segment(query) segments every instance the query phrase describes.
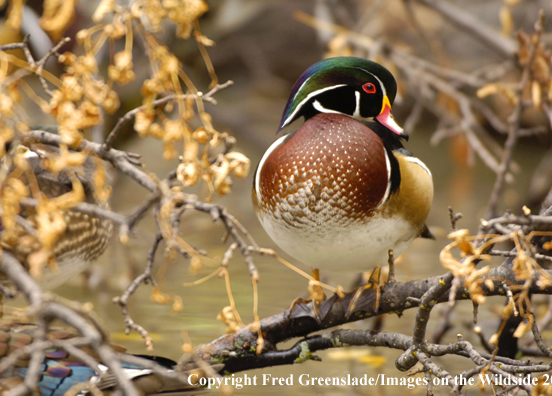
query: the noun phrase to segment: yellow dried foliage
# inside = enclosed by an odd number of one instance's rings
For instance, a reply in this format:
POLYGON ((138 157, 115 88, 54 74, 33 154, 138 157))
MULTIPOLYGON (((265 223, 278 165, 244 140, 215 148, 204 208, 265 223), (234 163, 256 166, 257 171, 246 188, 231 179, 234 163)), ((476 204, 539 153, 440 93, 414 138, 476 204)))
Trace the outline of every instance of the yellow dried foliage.
POLYGON ((470 236, 469 230, 465 229, 460 229, 449 234, 448 238, 454 241, 440 251, 440 259, 441 263, 445 268, 453 273, 455 277, 464 278, 464 287, 468 289, 471 297, 474 302, 480 304, 485 301, 485 296, 481 287, 483 283, 483 278, 488 272, 490 268, 486 266, 480 269, 476 269, 474 262, 477 260, 490 261, 490 256, 483 253, 487 247, 487 243, 477 248, 473 243, 473 237, 470 236), (460 252, 460 256, 463 260, 458 260, 452 253, 453 249, 458 249, 460 252))
POLYGON ((8 13, 7 14, 8 16, 6 22, 6 26, 11 29, 18 31, 20 30, 22 21, 23 13, 23 9, 25 2, 24 0, 11 0, 9 3, 8 13))
POLYGON ((502 28, 502 32, 501 30, 502 35, 509 37, 511 34, 513 30, 513 19, 511 9, 508 5, 503 5, 500 10, 499 13, 499 17, 502 28))
POLYGON ((10 118, 13 114, 14 102, 11 96, 8 95, 0 92, 0 115, 10 118))
POLYGON ((175 143, 183 140, 185 135, 188 130, 187 126, 176 120, 171 120, 167 119, 163 121, 164 137, 163 135, 164 151, 164 160, 170 160, 174 158, 178 155, 175 145, 175 143))
MULTIPOLYGON (((532 232, 521 240, 517 233, 513 232, 505 235, 484 235, 478 238, 471 236, 468 230, 462 229, 452 232, 448 236, 453 242, 443 248, 440 254, 440 260, 443 267, 452 272, 454 276, 463 279, 463 287, 469 291, 471 299, 478 304, 485 303, 486 297, 483 287, 494 290, 493 278, 488 277, 491 267, 487 265, 477 269, 475 264, 479 261, 490 262, 491 256, 484 253, 492 246, 508 241, 514 242, 517 250, 513 263, 512 270, 515 275, 515 279, 523 285, 513 286, 512 290, 520 291, 523 296, 527 289, 532 283, 536 271, 540 270, 540 267, 534 258, 527 253, 533 251, 533 247, 530 242, 535 235, 550 235, 550 232, 532 232), (477 246, 472 242, 481 238, 486 238, 485 242, 477 246), (453 254, 453 250, 458 250, 461 259, 457 259, 453 254)), ((552 278, 543 271, 539 271, 539 277, 536 284, 541 288, 552 286, 552 278)), ((513 308, 510 303, 503 310, 503 318, 509 317, 512 313, 513 308)), ((522 311, 523 303, 518 302, 522 311)))
POLYGON ((221 196, 227 194, 231 191, 232 181, 231 176, 242 178, 247 176, 250 168, 250 160, 243 154, 236 152, 231 152, 225 155, 220 155, 216 162, 203 172, 203 177, 208 184, 211 190, 221 196))
POLYGON ((116 40, 124 37, 127 32, 127 28, 123 22, 122 15, 118 14, 114 16, 112 24, 105 26, 104 31, 108 36, 111 40, 116 40))
POLYGON ((227 334, 233 333, 243 327, 243 325, 239 319, 236 316, 234 308, 231 306, 225 306, 222 310, 217 316, 217 320, 222 321, 226 325, 225 332, 227 334))
MULTIPOLYGON (((546 49, 542 43, 537 39, 537 33, 533 34, 528 34, 520 31, 517 36, 519 42, 518 59, 520 65, 525 66, 529 63, 532 52, 534 51, 530 76, 531 79, 523 96, 532 101, 533 107, 538 108, 542 108, 543 96, 547 97, 548 100, 552 100, 552 52, 546 49)), ((513 105, 517 105, 519 100, 517 93, 518 85, 506 83, 489 83, 480 88, 477 92, 478 98, 484 98, 491 95, 499 94, 503 96, 513 105)), ((511 11, 509 5, 504 5, 500 13, 501 22, 503 27, 503 34, 510 35, 512 30, 511 11)))
POLYGON ((226 153, 225 158, 229 163, 230 172, 237 178, 244 178, 248 175, 250 168, 250 160, 246 156, 241 153, 237 152, 231 152, 227 154, 226 153))
POLYGON ((60 77, 61 87, 54 91, 49 103, 48 111, 56 118, 60 134, 63 138, 65 144, 71 145, 79 143, 82 138, 82 130, 97 125, 102 121, 100 107, 109 113, 114 113, 118 108, 120 104, 117 93, 103 82, 95 77, 98 69, 94 55, 90 53, 80 56, 66 53, 59 59, 67 66, 66 73, 60 77))
POLYGON ((41 28, 49 34, 53 41, 58 41, 72 22, 75 16, 76 0, 45 0, 43 3, 44 10, 42 16, 39 21, 41 28))
POLYGON ((150 296, 150 300, 151 300, 159 304, 166 305, 171 304, 172 300, 168 294, 163 293, 159 287, 155 286, 150 296))
POLYGON ((175 314, 182 311, 184 307, 183 301, 181 297, 177 296, 175 296, 174 299, 171 309, 171 313, 175 314))
POLYGON ((135 74, 133 70, 132 54, 128 51, 124 50, 126 51, 121 51, 115 54, 114 59, 114 64, 109 66, 108 70, 108 74, 109 78, 121 85, 127 84, 135 79, 135 74))
POLYGON ((191 258, 190 262, 189 273, 192 275, 196 275, 203 267, 203 260, 201 256, 197 255, 191 258))
POLYGON ((513 334, 514 339, 515 338, 521 338, 526 332, 531 331, 531 329, 533 325, 534 320, 534 316, 532 315, 527 315, 524 321, 521 322, 516 329, 513 334))
POLYGON ((536 385, 534 385, 531 389, 531 396, 551 396, 552 394, 552 385, 550 382, 550 378, 548 374, 547 374, 540 377, 538 377, 538 381, 536 385))
POLYGON ((207 4, 204 0, 162 0, 162 6, 167 9, 167 17, 177 25, 177 37, 185 39, 189 39, 193 26, 193 22, 203 15, 209 8, 207 4))
POLYGON ((142 137, 146 136, 147 133, 155 118, 155 110, 151 107, 138 112, 135 117, 134 130, 142 137))
POLYGON ((308 287, 309 297, 311 299, 316 303, 323 301, 326 297, 322 287, 321 286, 320 282, 317 280, 310 280, 309 283, 308 287))
POLYGON ((548 100, 552 99, 552 85, 551 76, 552 59, 551 61, 552 52, 546 49, 542 43, 537 40, 537 33, 533 34, 528 34, 523 32, 519 32, 517 37, 519 42, 518 59, 521 66, 526 66, 530 61, 531 52, 534 51, 533 58, 531 78, 530 91, 535 107, 541 107, 541 98, 542 94, 548 95, 548 100))
POLYGON ((177 177, 184 187, 194 186, 200 179, 202 168, 197 160, 192 159, 188 161, 184 161, 179 164, 177 168, 177 177))
POLYGON ((93 155, 96 170, 93 175, 92 179, 94 186, 94 191, 98 200, 103 202, 107 202, 110 197, 112 192, 112 188, 107 182, 108 175, 106 169, 104 162, 97 157, 98 156, 93 155))
MULTIPOLYGON (((113 114, 120 106, 120 100, 114 86, 127 84, 135 79, 135 63, 132 46, 136 35, 140 35, 146 48, 139 62, 149 61, 152 73, 144 79, 141 87, 142 105, 134 114, 134 128, 139 136, 160 139, 163 144, 163 156, 167 161, 178 157, 177 179, 181 184, 168 187, 167 200, 162 206, 158 220, 169 246, 166 254, 173 255, 176 247, 189 253, 192 258, 192 270, 199 270, 204 259, 173 230, 169 219, 170 213, 181 200, 184 189, 205 180, 212 193, 223 195, 230 192, 233 178, 246 177, 250 168, 250 160, 243 154, 231 151, 234 141, 226 132, 222 133, 213 128, 211 117, 204 109, 203 97, 185 72, 181 60, 151 32, 160 32, 169 24, 176 25, 177 37, 194 40, 205 62, 207 71, 213 82, 217 80, 205 47, 213 46, 214 42, 200 32, 198 20, 209 8, 205 0, 140 0, 128 6, 115 0, 101 0, 91 19, 98 24, 77 32, 75 51, 62 54, 57 60, 64 69, 59 78, 48 76, 50 97, 32 93, 32 87, 11 84, 0 91, 0 151, 4 149, 4 144, 14 138, 15 128, 22 130, 26 128, 17 118, 16 105, 22 100, 21 91, 27 94, 48 114, 54 117, 63 143, 59 156, 46 159, 42 165, 53 173, 69 170, 79 172, 89 153, 70 152, 67 148, 80 143, 84 130, 102 124, 102 112, 113 114), (102 77, 105 73, 97 63, 97 52, 108 43, 114 49, 114 40, 125 40, 125 48, 113 53, 107 71, 107 81, 102 77), (164 101, 162 106, 153 103, 167 96, 175 97, 164 101), (5 119, 16 119, 5 123, 5 119)), ((20 240, 30 245, 38 241, 40 246, 28 257, 33 274, 39 276, 46 262, 52 264, 52 248, 64 230, 63 213, 83 199, 82 186, 77 181, 72 191, 59 197, 48 199, 32 188, 28 189, 18 178, 4 178, 0 192, 0 202, 3 206, 2 220, 4 225, 13 226, 21 209, 17 203, 19 198, 31 196, 40 202, 34 210, 32 221, 38 231, 37 237, 23 236, 20 240)), ((58 40, 74 19, 76 1, 44 0, 44 12, 39 23, 54 41, 58 40)), ((105 169, 98 159, 93 177, 94 188, 99 199, 107 200, 112 191, 107 185, 105 169)), ((5 79, 13 70, 13 66, 24 67, 24 61, 17 65, 8 55, 0 52, 0 79, 5 79)), ((157 289, 152 293, 152 299, 168 304, 171 298, 157 289)), ((19 0, 14 0, 11 6, 17 9, 10 14, 15 19, 23 3, 19 0)), ((173 300, 173 310, 181 309, 181 302, 173 300)), ((20 176, 26 171, 20 170, 20 176)))
POLYGON ((328 46, 328 50, 326 54, 325 53, 325 58, 329 58, 341 56, 354 56, 353 50, 350 44, 348 35, 344 33, 340 33, 342 34, 337 34, 334 38, 329 41, 328 46))
POLYGON ((101 21, 107 14, 114 11, 117 3, 117 0, 102 0, 100 3, 92 16, 92 20, 97 23, 101 21))
POLYGON ((482 99, 486 97, 491 95, 500 94, 504 96, 509 102, 512 106, 517 104, 518 100, 518 96, 515 92, 515 85, 511 84, 499 83, 490 83, 485 85, 476 92, 477 96, 482 99))
POLYGON ((7 233, 14 229, 16 221, 15 218, 20 212, 21 208, 19 203, 21 198, 29 197, 29 189, 21 180, 15 177, 9 177, 3 184, 0 193, 0 205, 2 208, 2 224, 7 233))

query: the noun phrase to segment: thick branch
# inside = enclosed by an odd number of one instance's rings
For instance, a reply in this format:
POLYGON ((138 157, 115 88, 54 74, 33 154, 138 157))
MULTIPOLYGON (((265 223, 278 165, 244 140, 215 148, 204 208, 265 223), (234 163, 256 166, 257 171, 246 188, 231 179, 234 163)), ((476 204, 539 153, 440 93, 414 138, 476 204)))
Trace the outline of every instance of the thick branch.
MULTIPOLYGON (((232 334, 225 335, 212 342, 197 349, 196 354, 207 361, 216 360, 225 364, 225 370, 231 372, 265 366, 266 362, 262 356, 266 353, 275 353, 277 344, 283 341, 296 337, 304 337, 314 332, 384 313, 396 313, 400 315, 404 310, 418 307, 419 302, 427 291, 442 284, 449 275, 400 283, 395 282, 384 286, 381 292, 379 310, 375 312, 375 294, 373 289, 366 290, 356 304, 357 310, 348 316, 347 311, 350 300, 355 293, 347 293, 343 299, 335 295, 319 304, 321 320, 320 325, 313 315, 312 303, 297 303, 291 311, 287 311, 259 321, 264 339, 263 353, 258 358, 255 352, 258 334, 253 323, 232 334)), ((519 284, 511 270, 511 259, 508 259, 502 266, 492 269, 485 278, 493 280, 493 291, 483 287, 483 292, 489 296, 505 296, 506 292, 502 285, 503 280, 511 284, 519 284)), ((536 271, 533 281, 529 289, 530 294, 552 294, 552 286, 540 290, 537 282, 540 272, 536 271)), ((470 299, 469 291, 461 287, 456 291, 455 300, 465 300, 470 299)), ((431 304, 436 304, 448 301, 448 294, 444 293, 431 304)), ((551 275, 552 271, 544 271, 551 275)))

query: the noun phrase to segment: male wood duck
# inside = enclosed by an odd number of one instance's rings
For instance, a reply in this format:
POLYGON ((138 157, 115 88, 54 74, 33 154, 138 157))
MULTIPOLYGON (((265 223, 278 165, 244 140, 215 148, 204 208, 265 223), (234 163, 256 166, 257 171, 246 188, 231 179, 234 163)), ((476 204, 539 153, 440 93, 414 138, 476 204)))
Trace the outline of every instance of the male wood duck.
MULTIPOLYGON (((117 383, 116 378, 106 367, 98 361, 98 372, 80 361, 77 357, 60 348, 52 348, 45 351, 41 367, 41 374, 38 388, 41 396, 62 396, 75 385, 90 381, 105 395, 111 395, 117 383)), ((143 396, 161 394, 166 395, 197 394, 202 388, 185 382, 160 376, 151 370, 142 366, 122 361, 121 363, 124 373, 132 382, 139 394, 143 396)), ((29 345, 33 341, 36 330, 35 325, 13 325, 8 328, 0 328, 0 358, 5 357, 17 350, 29 345)), ((22 383, 27 373, 29 361, 29 355, 22 355, 12 367, 0 374, 0 396, 22 383)), ((79 335, 75 331, 60 328, 51 330, 47 334, 48 340, 59 341, 69 340, 79 335)), ((174 371, 177 364, 173 360, 157 356, 137 355, 148 360, 154 361, 169 371, 174 371)), ((195 367, 181 369, 184 379, 189 372, 197 374, 193 379, 203 376, 203 372, 195 367)), ((98 358, 89 347, 79 348, 95 360, 98 358)), ((124 347, 113 345, 114 349, 124 355, 124 347)), ((90 395, 92 392, 75 392, 76 395, 90 395)), ((214 365, 213 370, 220 369, 222 365, 214 365)))
MULTIPOLYGON (((55 244, 53 254, 57 262, 64 270, 54 273, 46 273, 45 284, 50 287, 56 287, 72 276, 84 270, 88 264, 96 260, 105 250, 112 233, 112 222, 104 218, 71 210, 63 212, 66 228, 55 244)), ((14 155, 24 156, 30 165, 40 193, 49 198, 57 197, 72 190, 72 183, 67 172, 73 172, 83 186, 85 197, 85 202, 95 204, 108 210, 109 206, 106 201, 99 199, 96 193, 93 178, 96 167, 92 158, 88 157, 84 163, 81 170, 73 169, 61 172, 56 175, 51 173, 43 167, 43 160, 59 155, 59 147, 34 143, 28 147, 21 145, 12 150, 14 155)), ((18 223, 15 232, 6 234, 2 233, 0 239, 2 248, 12 252, 22 263, 26 265, 27 256, 40 247, 39 240, 28 243, 21 243, 22 238, 29 233, 18 223)), ((21 214, 29 221, 31 225, 35 226, 35 214, 33 208, 24 208, 21 214)), ((21 175, 23 182, 32 186, 25 175, 21 175)), ((0 221, 0 230, 3 231, 3 225, 0 221)), ((35 190, 32 195, 37 195, 35 190)))
POLYGON ((386 68, 372 61, 353 57, 337 57, 320 61, 306 70, 294 85, 283 113, 278 132, 302 116, 306 120, 298 130, 281 136, 269 148, 260 161, 255 175, 252 195, 254 207, 261 224, 274 241, 286 252, 301 262, 314 268, 333 271, 363 271, 388 264, 390 250, 398 257, 415 237, 431 235, 425 224, 433 198, 432 174, 423 162, 404 149, 401 139, 408 140, 408 136, 392 118, 391 109, 397 90, 395 78, 386 68))

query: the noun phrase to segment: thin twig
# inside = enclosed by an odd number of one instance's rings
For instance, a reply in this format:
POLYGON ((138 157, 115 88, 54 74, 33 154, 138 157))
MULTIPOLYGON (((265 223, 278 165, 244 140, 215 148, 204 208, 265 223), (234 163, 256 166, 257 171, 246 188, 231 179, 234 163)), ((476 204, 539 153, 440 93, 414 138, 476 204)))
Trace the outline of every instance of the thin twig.
MULTIPOLYGON (((137 155, 116 149, 104 150, 102 144, 92 142, 82 139, 79 145, 71 148, 77 151, 91 151, 95 153, 103 159, 111 163, 117 169, 133 179, 141 185, 152 192, 157 194, 158 188, 158 183, 154 180, 144 171, 136 167, 137 163, 137 155)), ((24 133, 45 144, 50 144, 58 146, 63 143, 62 136, 41 130, 33 130, 24 133)))
POLYGON ((488 220, 496 215, 499 200, 504 184, 505 180, 512 158, 514 148, 517 142, 520 124, 521 114, 524 107, 523 96, 523 92, 531 81, 533 65, 542 33, 542 29, 544 16, 544 12, 542 10, 535 26, 536 34, 530 50, 527 63, 523 69, 521 80, 517 88, 517 94, 518 102, 508 120, 509 126, 508 136, 504 145, 504 149, 499 167, 499 171, 489 199, 486 217, 488 220))
POLYGON ((516 43, 511 39, 501 34, 464 9, 457 6, 449 2, 445 2, 433 0, 415 0, 418 2, 438 12, 450 21, 459 27, 460 30, 467 32, 473 35, 478 39, 508 58, 513 56, 516 50, 516 43))
POLYGON ((533 317, 532 332, 533 332, 534 340, 536 344, 542 353, 543 352, 547 357, 552 357, 552 352, 549 347, 546 346, 543 341, 539 330, 535 316, 531 313, 533 317))
POLYGON ((142 283, 155 285, 155 281, 151 274, 157 249, 160 243, 163 239, 162 233, 158 231, 147 257, 146 266, 142 274, 141 274, 133 280, 122 295, 113 299, 114 303, 118 304, 121 308, 125 324, 125 331, 128 335, 131 331, 135 331, 142 336, 148 350, 152 350, 153 346, 153 341, 148 332, 144 327, 134 322, 129 312, 128 305, 128 301, 142 283))

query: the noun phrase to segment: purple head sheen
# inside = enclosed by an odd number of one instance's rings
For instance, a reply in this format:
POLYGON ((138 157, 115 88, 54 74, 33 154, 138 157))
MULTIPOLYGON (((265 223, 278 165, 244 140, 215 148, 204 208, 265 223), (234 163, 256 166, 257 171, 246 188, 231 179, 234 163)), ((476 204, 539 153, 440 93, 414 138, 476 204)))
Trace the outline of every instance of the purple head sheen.
POLYGON ((61 366, 49 367, 46 369, 45 374, 46 374, 52 377, 63 378, 65 378, 71 375, 71 369, 67 367, 63 366, 59 365, 61 366))

